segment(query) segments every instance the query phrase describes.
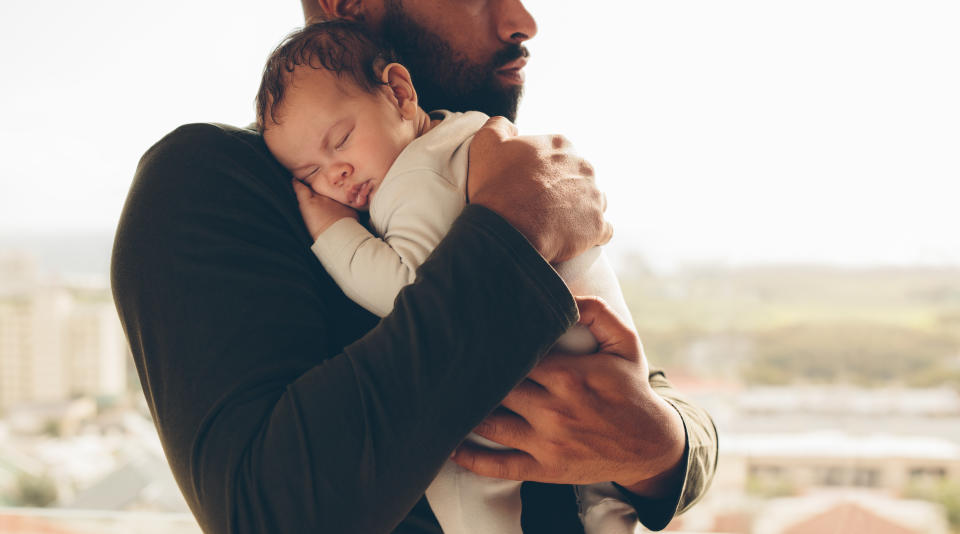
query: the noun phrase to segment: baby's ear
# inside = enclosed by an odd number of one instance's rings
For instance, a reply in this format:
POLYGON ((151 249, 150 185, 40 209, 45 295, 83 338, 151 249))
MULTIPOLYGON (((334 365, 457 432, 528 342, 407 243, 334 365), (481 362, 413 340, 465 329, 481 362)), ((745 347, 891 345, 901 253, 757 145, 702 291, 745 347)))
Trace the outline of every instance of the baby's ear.
POLYGON ((409 71, 402 65, 398 63, 390 63, 383 68, 381 75, 381 79, 390 89, 402 116, 406 119, 411 119, 415 117, 418 105, 418 101, 416 92, 411 80, 409 71))

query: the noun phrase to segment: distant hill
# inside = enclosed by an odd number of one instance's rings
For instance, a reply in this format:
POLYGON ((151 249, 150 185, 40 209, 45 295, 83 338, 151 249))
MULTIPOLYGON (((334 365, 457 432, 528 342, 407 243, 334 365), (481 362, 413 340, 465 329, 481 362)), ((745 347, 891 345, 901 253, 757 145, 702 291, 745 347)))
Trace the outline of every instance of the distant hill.
POLYGON ((650 359, 658 364, 705 376, 745 380, 750 384, 845 383, 872 386, 960 386, 960 267, 900 267, 844 268, 810 265, 768 265, 736 268, 709 266, 682 270, 668 276, 620 272, 621 285, 650 359))
POLYGON ((109 271, 109 261, 113 238, 112 232, 52 235, 32 235, 28 234, 18 235, 0 234, 0 254, 9 253, 25 253, 35 259, 41 271, 52 274, 75 275, 90 275, 107 276, 109 271))

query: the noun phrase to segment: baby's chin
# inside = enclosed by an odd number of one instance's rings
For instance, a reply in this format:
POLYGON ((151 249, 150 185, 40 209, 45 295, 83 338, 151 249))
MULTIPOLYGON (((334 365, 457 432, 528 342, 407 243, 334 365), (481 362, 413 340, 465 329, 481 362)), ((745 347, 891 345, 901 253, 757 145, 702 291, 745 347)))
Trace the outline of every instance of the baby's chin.
POLYGON ((366 200, 361 206, 348 200, 338 201, 344 205, 349 207, 359 212, 369 212, 370 206, 372 202, 372 195, 366 199, 366 200))

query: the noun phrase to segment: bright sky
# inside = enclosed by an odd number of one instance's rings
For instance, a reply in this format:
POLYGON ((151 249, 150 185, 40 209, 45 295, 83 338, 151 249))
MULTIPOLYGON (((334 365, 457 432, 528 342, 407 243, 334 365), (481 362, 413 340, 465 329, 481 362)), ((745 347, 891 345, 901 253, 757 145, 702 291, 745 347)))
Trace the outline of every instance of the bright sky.
MULTIPOLYGON (((751 262, 790 261, 860 264, 960 263, 960 31, 960 2, 953 0, 806 0, 802 2, 678 0, 648 2, 531 0, 526 4, 538 21, 541 33, 529 44, 532 54, 519 124, 522 133, 565 133, 594 164, 610 200, 609 216, 617 228, 616 249, 636 249, 663 267, 689 261, 751 262)), ((167 0, 163 2, 4 0, 0 5, 0 61, 5 71, 0 93, 7 109, 0 127, 0 232, 110 231, 114 227, 139 155, 161 136, 181 123, 203 121, 248 124, 262 63, 273 46, 302 20, 297 0, 167 0)))

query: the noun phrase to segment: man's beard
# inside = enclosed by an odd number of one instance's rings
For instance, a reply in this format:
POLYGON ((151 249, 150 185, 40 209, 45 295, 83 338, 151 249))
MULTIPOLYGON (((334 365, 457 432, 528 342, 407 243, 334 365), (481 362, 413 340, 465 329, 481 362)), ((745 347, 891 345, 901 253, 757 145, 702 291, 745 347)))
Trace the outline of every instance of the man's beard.
POLYGON ((509 45, 500 51, 486 64, 475 64, 465 56, 452 50, 449 44, 435 33, 423 27, 405 14, 399 0, 387 0, 381 35, 385 43, 393 49, 410 72, 421 105, 425 110, 444 109, 452 111, 479 110, 491 116, 502 115, 515 122, 518 104, 522 94, 522 85, 505 85, 500 82, 495 71, 511 61, 528 55, 527 49, 517 44, 509 45))

